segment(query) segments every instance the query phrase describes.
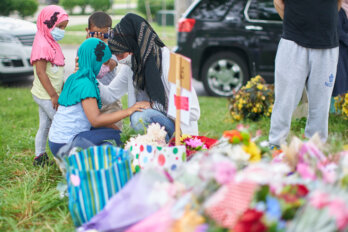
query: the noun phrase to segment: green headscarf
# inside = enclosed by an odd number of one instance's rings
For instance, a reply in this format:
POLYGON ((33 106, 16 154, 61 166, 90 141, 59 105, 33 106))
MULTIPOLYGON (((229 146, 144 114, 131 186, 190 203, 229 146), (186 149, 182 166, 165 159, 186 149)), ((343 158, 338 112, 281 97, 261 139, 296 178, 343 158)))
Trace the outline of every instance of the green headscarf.
POLYGON ((96 38, 89 38, 82 43, 78 50, 79 66, 79 70, 75 73, 69 76, 67 80, 64 85, 62 92, 58 100, 59 105, 68 106, 74 105, 78 103, 87 98, 96 98, 98 103, 98 107, 101 108, 102 104, 101 103, 100 94, 96 77, 98 74, 103 63, 107 62, 111 57, 111 52, 107 44, 100 40, 96 38))

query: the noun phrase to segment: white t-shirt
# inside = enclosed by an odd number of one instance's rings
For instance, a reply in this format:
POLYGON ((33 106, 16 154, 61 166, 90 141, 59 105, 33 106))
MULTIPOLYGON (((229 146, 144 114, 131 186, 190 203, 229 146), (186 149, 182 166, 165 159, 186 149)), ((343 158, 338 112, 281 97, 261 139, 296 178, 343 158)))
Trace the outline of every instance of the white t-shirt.
MULTIPOLYGON (((124 94, 128 93, 128 107, 134 105, 139 97, 135 96, 140 93, 138 90, 137 94, 133 84, 133 72, 129 66, 120 64, 118 67, 118 72, 116 77, 107 86, 100 83, 99 86, 101 99, 103 104, 110 104, 116 100, 120 100, 124 94)), ((189 125, 181 124, 181 129, 183 134, 198 135, 198 121, 200 117, 200 110, 198 98, 196 92, 192 86, 192 101, 190 107, 190 121, 189 125)), ((162 74, 161 79, 167 96, 169 96, 170 88, 170 84, 168 80, 169 69, 170 63, 170 50, 164 46, 162 49, 162 74)), ((145 95, 145 93, 142 94, 145 95)))

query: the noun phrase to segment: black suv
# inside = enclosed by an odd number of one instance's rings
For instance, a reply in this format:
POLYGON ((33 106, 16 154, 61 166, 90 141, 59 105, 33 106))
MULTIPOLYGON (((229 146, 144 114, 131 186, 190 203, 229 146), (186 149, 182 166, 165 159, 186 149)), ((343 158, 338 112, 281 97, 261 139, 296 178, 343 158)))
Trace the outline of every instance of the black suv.
POLYGON ((194 2, 179 21, 176 52, 188 57, 192 60, 192 67, 193 77, 198 80, 203 82, 205 89, 210 95, 217 96, 231 96, 234 90, 237 90, 253 76, 259 74, 265 78, 267 82, 272 83, 273 79, 275 55, 282 31, 282 22, 273 5, 273 0, 203 0, 194 2))

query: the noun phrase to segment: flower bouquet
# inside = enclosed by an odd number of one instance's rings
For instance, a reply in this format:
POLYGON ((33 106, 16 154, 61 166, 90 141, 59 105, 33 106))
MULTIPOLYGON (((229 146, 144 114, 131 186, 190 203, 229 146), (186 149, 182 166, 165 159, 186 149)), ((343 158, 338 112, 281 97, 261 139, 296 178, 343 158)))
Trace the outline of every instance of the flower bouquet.
POLYGON ((285 231, 286 223, 294 218, 297 211, 305 202, 305 198, 309 192, 306 186, 302 185, 288 185, 283 188, 281 192, 277 194, 271 190, 270 186, 266 185, 259 188, 259 190, 255 192, 253 201, 250 206, 238 219, 233 228, 233 232, 252 232, 275 231, 285 231))
POLYGON ((329 150, 329 146, 324 146, 319 137, 315 135, 308 141, 303 142, 296 137, 291 141, 290 146, 282 145, 282 150, 283 152, 273 159, 277 161, 277 162, 281 161, 287 163, 291 167, 292 171, 296 171, 297 174, 305 181, 309 181, 322 180, 327 183, 335 183, 338 179, 338 162, 340 158, 340 154, 330 154, 329 150))
MULTIPOLYGON (((217 141, 218 140, 214 139, 203 136, 185 135, 185 134, 180 137, 180 141, 181 145, 185 145, 186 149, 187 159, 189 160, 195 152, 202 151, 210 149, 217 141)), ((169 142, 169 146, 175 146, 175 138, 174 138, 169 142)))
POLYGON ((233 120, 238 121, 243 119, 247 119, 256 120, 263 116, 270 116, 272 111, 274 99, 274 93, 273 86, 267 85, 265 81, 262 77, 258 75, 252 79, 236 93, 229 99, 229 109, 231 116, 233 120))
POLYGON ((140 134, 130 138, 129 139, 125 144, 125 149, 128 150, 133 146, 136 144, 142 144, 158 146, 162 146, 166 145, 165 138, 167 134, 164 127, 161 127, 160 124, 156 123, 151 123, 148 127, 145 134, 140 134))
POLYGON ((244 163, 248 161, 256 162, 261 160, 261 151, 254 141, 252 141, 250 133, 244 128, 240 129, 225 131, 220 139, 212 149, 213 152, 218 152, 224 154, 229 157, 233 159, 234 161, 244 163))
POLYGON ((295 232, 299 231, 304 232, 309 232, 313 231, 320 232, 343 231, 348 231, 348 194, 347 190, 339 188, 335 186, 329 185, 322 183, 316 190, 312 191, 306 204, 296 215, 294 219, 290 224, 286 230, 290 232, 295 232))

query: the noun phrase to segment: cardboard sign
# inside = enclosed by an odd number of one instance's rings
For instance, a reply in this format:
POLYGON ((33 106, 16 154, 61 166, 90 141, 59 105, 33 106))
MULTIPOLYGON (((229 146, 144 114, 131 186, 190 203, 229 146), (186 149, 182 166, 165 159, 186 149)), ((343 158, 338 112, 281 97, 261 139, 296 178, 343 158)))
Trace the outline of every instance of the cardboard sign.
POLYGON ((183 87, 180 92, 180 97, 176 96, 176 85, 171 83, 170 84, 170 93, 169 98, 168 115, 174 118, 176 118, 176 110, 180 109, 180 122, 186 125, 189 125, 190 119, 190 112, 189 107, 191 106, 192 96, 191 92, 187 90, 183 87), (180 101, 182 102, 178 103, 177 98, 181 98, 180 101), (178 108, 178 104, 180 104, 179 106, 178 108))
POLYGON ((171 53, 170 56, 170 61, 169 78, 169 82, 176 84, 176 75, 180 75, 180 80, 181 86, 179 86, 186 89, 191 92, 191 81, 192 77, 191 66, 191 60, 188 58, 179 54, 171 53), (177 65, 181 66, 180 67, 180 74, 177 74, 177 65), (179 64, 175 61, 177 57, 179 57, 180 62, 179 64))

